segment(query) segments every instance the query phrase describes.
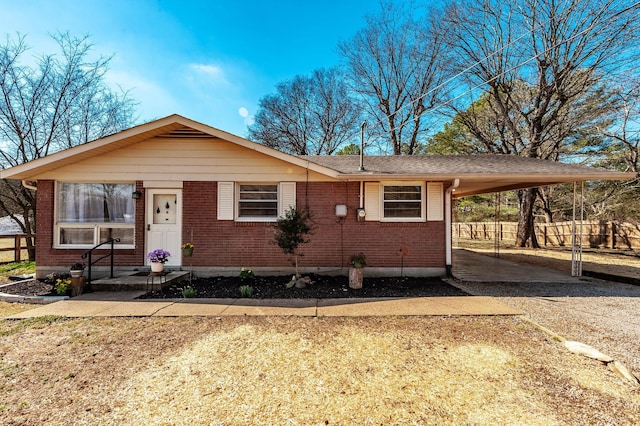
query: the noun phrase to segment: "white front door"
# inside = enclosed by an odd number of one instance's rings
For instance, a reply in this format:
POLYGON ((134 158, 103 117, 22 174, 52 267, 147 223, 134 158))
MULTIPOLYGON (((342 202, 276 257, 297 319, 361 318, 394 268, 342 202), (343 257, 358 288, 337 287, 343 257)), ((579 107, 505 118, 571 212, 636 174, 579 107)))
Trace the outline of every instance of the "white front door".
MULTIPOLYGON (((169 252, 171 256, 165 266, 181 266, 181 251, 182 207, 182 189, 147 189, 146 198, 146 219, 147 223, 146 240, 146 254, 156 249, 162 249, 169 252)), ((151 263, 146 258, 146 264, 151 263)))

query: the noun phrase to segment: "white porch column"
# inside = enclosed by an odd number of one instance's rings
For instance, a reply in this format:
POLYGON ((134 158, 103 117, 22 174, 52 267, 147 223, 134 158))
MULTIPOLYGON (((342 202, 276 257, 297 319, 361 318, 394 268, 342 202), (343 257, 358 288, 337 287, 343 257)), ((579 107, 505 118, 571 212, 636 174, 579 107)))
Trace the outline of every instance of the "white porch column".
POLYGON ((452 203, 453 193, 459 185, 460 181, 457 177, 445 191, 445 239, 446 271, 448 276, 452 276, 452 203))

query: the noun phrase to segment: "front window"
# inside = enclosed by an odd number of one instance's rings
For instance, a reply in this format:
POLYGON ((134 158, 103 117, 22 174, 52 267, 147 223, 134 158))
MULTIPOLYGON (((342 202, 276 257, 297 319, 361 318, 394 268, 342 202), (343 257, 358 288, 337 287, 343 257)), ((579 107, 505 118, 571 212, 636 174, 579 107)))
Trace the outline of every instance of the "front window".
POLYGON ((278 215, 278 184, 239 184, 238 209, 238 219, 275 219, 278 215))
POLYGON ((135 204, 131 193, 135 191, 135 183, 75 183, 61 182, 57 184, 56 203, 56 245, 68 247, 86 247, 93 246, 113 238, 120 238, 119 248, 130 248, 134 247, 135 220, 135 204))
POLYGON ((383 185, 383 197, 382 201, 383 207, 383 218, 389 220, 419 220, 424 218, 424 186, 419 184, 413 185, 383 185))

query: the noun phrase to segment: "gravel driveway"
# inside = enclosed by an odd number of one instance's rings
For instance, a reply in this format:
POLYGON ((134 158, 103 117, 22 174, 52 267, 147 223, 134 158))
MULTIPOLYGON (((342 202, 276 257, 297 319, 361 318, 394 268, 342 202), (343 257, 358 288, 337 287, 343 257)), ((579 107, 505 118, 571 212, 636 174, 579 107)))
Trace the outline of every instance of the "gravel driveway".
POLYGON ((528 318, 550 329, 569 340, 575 340, 588 344, 620 361, 638 375, 640 371, 640 287, 631 285, 589 278, 582 278, 579 283, 524 283, 451 281, 456 287, 475 295, 492 296, 509 305, 522 310, 528 318))

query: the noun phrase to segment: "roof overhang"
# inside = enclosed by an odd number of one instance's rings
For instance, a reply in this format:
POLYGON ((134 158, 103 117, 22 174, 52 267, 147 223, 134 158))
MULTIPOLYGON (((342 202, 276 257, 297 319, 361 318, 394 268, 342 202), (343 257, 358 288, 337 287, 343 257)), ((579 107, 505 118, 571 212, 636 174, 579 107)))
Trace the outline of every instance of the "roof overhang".
POLYGON ((336 179, 338 172, 334 170, 311 162, 305 159, 284 153, 226 132, 175 114, 170 116, 137 126, 97 140, 80 145, 4 170, 0 170, 0 178, 7 179, 30 180, 39 175, 86 159, 108 153, 154 137, 178 133, 199 132, 201 137, 208 136, 215 139, 222 139, 263 154, 336 179))
POLYGON ((470 174, 461 173, 457 174, 424 175, 420 174, 413 175, 371 174, 364 176, 360 174, 339 174, 338 179, 353 181, 414 181, 418 180, 452 182, 456 179, 460 181, 453 194, 455 198, 462 198, 467 196, 546 186, 576 182, 610 180, 630 180, 636 177, 635 173, 625 173, 614 172, 610 173, 595 173, 591 175, 570 176, 564 175, 549 175, 545 176, 514 174, 494 175, 470 174))
POLYGON ((365 156, 365 170, 360 172, 358 156, 328 157, 305 157, 320 164, 340 171, 338 179, 354 181, 430 181, 453 182, 456 178, 459 182, 453 194, 456 199, 473 195, 576 182, 608 180, 630 180, 637 177, 635 173, 616 172, 604 169, 517 156, 501 155, 477 155, 475 156, 365 156))

